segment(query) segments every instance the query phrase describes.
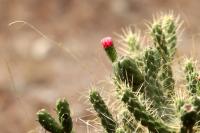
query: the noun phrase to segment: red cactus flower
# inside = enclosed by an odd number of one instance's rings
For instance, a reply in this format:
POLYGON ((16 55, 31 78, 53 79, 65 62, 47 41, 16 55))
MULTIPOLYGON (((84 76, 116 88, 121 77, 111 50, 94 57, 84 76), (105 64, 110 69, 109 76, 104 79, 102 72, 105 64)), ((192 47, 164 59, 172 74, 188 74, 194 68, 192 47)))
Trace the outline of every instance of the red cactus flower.
POLYGON ((102 45, 105 49, 110 47, 113 46, 113 42, 111 37, 106 37, 102 39, 101 42, 102 45))

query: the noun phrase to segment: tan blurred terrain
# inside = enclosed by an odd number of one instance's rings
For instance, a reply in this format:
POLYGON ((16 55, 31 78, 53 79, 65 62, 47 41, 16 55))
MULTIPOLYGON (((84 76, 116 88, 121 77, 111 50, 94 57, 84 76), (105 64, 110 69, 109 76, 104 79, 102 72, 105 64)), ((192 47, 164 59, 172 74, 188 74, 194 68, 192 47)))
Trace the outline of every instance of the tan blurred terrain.
POLYGON ((110 76, 111 72, 111 66, 106 56, 99 43, 99 41, 102 37, 110 35, 115 37, 114 33, 121 33, 121 28, 132 24, 144 30, 146 28, 144 24, 147 20, 151 20, 153 14, 161 11, 165 12, 171 10, 180 15, 181 19, 185 21, 184 26, 184 31, 181 37, 178 50, 181 55, 189 55, 193 50, 193 54, 198 59, 200 25, 200 14, 199 10, 200 4, 199 0, 108 0, 17 0, 0 0, 0 133, 35 133, 44 132, 37 122, 35 114, 39 109, 44 108, 50 110, 52 114, 55 114, 54 106, 55 102, 58 97, 66 97, 69 101, 71 105, 74 120, 77 133, 86 133, 86 125, 77 118, 87 115, 89 112, 85 110, 89 107, 85 96, 92 85, 98 85, 100 81, 104 80, 110 76), (7 26, 10 23, 18 20, 27 22, 36 28, 35 30, 26 24, 22 23, 16 23, 11 26, 7 26), (196 52, 192 49, 194 44, 196 52))

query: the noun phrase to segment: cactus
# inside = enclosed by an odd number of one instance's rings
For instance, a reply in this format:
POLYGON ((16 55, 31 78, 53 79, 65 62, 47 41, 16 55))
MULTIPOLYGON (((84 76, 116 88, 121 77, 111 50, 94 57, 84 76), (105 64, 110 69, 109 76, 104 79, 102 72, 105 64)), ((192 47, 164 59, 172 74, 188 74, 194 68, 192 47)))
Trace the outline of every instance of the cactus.
POLYGON ((72 130, 73 125, 71 116, 70 115, 70 111, 68 102, 64 99, 58 99, 56 105, 56 109, 58 116, 60 122, 62 126, 65 133, 70 133, 72 130))
MULTIPOLYGON (((197 132, 199 128, 194 125, 198 124, 200 111, 199 102, 199 88, 200 86, 198 73, 191 62, 186 63, 184 70, 186 76, 187 88, 186 93, 190 96, 187 100, 183 97, 180 99, 176 98, 175 80, 173 75, 172 66, 176 50, 177 36, 177 31, 180 26, 178 20, 172 14, 168 14, 154 20, 152 24, 149 25, 149 29, 154 47, 147 48, 142 51, 141 46, 137 46, 139 41, 129 41, 131 36, 133 40, 133 33, 129 31, 123 35, 122 42, 127 44, 127 55, 119 56, 114 62, 111 60, 114 72, 114 82, 116 86, 118 99, 124 104, 124 107, 131 113, 125 113, 127 118, 134 118, 128 121, 121 116, 120 119, 124 119, 117 129, 118 132, 134 132, 136 128, 137 123, 141 123, 141 125, 147 128, 149 132, 162 133, 190 133, 197 132), (188 103, 191 107, 191 109, 186 109, 188 103), (146 109, 150 107, 150 110, 146 109), (175 122, 179 120, 179 123, 175 122)), ((139 132, 145 132, 142 128, 139 132)))
POLYGON ((166 16, 162 16, 160 19, 154 20, 152 26, 149 26, 150 28, 151 35, 154 41, 154 44, 160 54, 161 62, 162 63, 161 70, 160 78, 162 85, 169 95, 173 92, 174 86, 175 81, 174 81, 172 72, 171 63, 174 57, 176 49, 176 44, 177 40, 176 33, 178 26, 176 26, 177 20, 174 20, 174 19, 173 15, 164 15, 166 16))
MULTIPOLYGON (((149 24, 149 34, 152 40, 147 47, 141 45, 139 37, 137 33, 133 33, 131 29, 124 31, 122 36, 120 36, 122 40, 123 46, 126 45, 127 51, 122 55, 119 54, 115 48, 114 43, 111 37, 102 38, 101 43, 106 53, 112 64, 113 69, 113 73, 112 77, 116 94, 116 101, 113 103, 118 103, 118 106, 113 111, 103 99, 97 90, 90 91, 89 96, 89 100, 97 114, 103 130, 108 133, 131 133, 135 132, 140 133, 196 133, 200 132, 200 80, 198 70, 197 70, 195 61, 188 59, 185 60, 185 64, 182 71, 186 78, 179 83, 185 83, 182 88, 177 86, 174 78, 173 65, 176 52, 177 36, 177 31, 180 27, 180 23, 177 18, 172 15, 174 14, 166 14, 168 15, 163 15, 153 20, 153 22, 149 24)), ((37 113, 40 124, 47 130, 53 133, 72 133, 72 121, 70 114, 69 106, 66 100, 58 100, 57 105, 57 111, 59 123, 46 111, 42 110, 37 113)))
POLYGON ((60 123, 56 122, 56 120, 44 109, 42 109, 39 111, 37 113, 38 120, 42 127, 43 127, 48 131, 52 133, 72 133, 72 129, 73 125, 71 116, 70 115, 70 111, 68 102, 64 99, 58 99, 56 105, 56 109, 58 117, 60 123))
POLYGON ((97 91, 91 91, 90 94, 89 99, 90 97, 90 102, 91 102, 95 110, 98 114, 98 115, 101 120, 102 125, 108 133, 114 133, 116 132, 116 128, 117 126, 116 122, 113 118, 112 114, 109 112, 108 108, 100 95, 97 91))
POLYGON ((162 122, 157 120, 145 110, 144 106, 142 106, 140 102, 139 102, 137 98, 130 89, 126 89, 121 100, 124 102, 130 112, 134 115, 136 120, 141 122, 142 125, 148 127, 149 131, 163 133, 171 133, 175 132, 171 128, 167 126, 163 123, 162 122))
POLYGON ((114 74, 116 75, 116 80, 117 78, 119 82, 120 81, 124 82, 128 85, 131 86, 134 91, 136 91, 139 87, 140 89, 140 87, 144 81, 144 78, 142 74, 139 69, 138 70, 137 64, 134 60, 129 57, 124 57, 120 58, 120 60, 113 63, 114 74))
POLYGON ((135 123, 135 119, 132 117, 131 113, 127 110, 123 110, 121 116, 118 117, 121 117, 122 121, 123 129, 124 130, 128 132, 135 131, 135 132, 141 130, 143 130, 138 127, 140 126, 135 123))
POLYGON ((200 83, 199 78, 198 80, 199 75, 195 67, 195 61, 192 61, 192 59, 187 59, 185 62, 185 67, 186 79, 188 83, 187 88, 190 92, 191 93, 193 94, 198 93, 200 94, 200 83))
POLYGON ((48 131, 54 133, 63 133, 62 127, 58 124, 54 118, 44 109, 41 109, 41 110, 37 112, 38 120, 41 125, 42 126, 48 131))
POLYGON ((145 73, 145 80, 144 84, 145 88, 145 95, 150 98, 154 101, 156 107, 159 108, 161 104, 166 104, 164 97, 163 90, 160 89, 161 87, 160 83, 158 82, 157 77, 159 71, 160 65, 160 60, 157 51, 150 48, 146 50, 144 55, 145 73))

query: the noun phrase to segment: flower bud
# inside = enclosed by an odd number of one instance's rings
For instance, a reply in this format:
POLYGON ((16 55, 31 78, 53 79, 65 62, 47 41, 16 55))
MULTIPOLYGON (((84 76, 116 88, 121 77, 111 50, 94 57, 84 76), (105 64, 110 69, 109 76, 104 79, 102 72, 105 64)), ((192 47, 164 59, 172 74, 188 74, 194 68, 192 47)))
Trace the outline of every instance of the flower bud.
POLYGON ((111 61, 114 62, 117 60, 117 53, 115 48, 114 47, 113 42, 111 37, 106 37, 102 39, 101 42, 101 43, 107 54, 111 61))

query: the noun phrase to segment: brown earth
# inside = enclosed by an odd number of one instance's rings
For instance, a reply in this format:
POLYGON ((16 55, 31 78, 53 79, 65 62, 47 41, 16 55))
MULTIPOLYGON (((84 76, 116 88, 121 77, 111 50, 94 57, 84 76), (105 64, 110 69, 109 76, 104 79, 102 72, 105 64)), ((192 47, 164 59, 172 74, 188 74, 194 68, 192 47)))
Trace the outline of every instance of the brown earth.
POLYGON ((181 55, 188 55, 192 53, 197 59, 199 56, 198 52, 200 14, 199 10, 200 4, 199 0, 118 0, 55 0, 0 0, 0 93, 0 133, 28 133, 46 132, 37 124, 35 113, 40 109, 44 107, 55 115, 54 105, 57 97, 65 97, 69 100, 72 110, 77 133, 85 133, 87 126, 79 119, 89 114, 87 110, 89 106, 86 96, 89 89, 94 85, 101 86, 102 82, 109 78, 111 71, 111 66, 104 52, 99 44, 99 40, 103 37, 109 35, 115 37, 114 33, 121 33, 121 28, 132 24, 144 30, 146 28, 144 24, 147 20, 151 20, 153 14, 163 11, 164 12, 171 10, 180 15, 181 19, 185 21, 184 26, 184 31, 180 40, 178 50, 181 55), (25 21, 28 25, 21 22, 16 23, 11 26, 7 25, 14 21, 25 21), (194 45, 196 50, 192 50, 194 45))

